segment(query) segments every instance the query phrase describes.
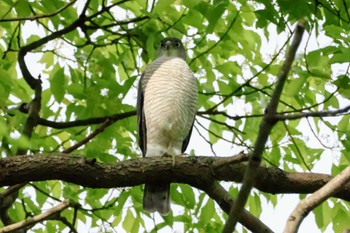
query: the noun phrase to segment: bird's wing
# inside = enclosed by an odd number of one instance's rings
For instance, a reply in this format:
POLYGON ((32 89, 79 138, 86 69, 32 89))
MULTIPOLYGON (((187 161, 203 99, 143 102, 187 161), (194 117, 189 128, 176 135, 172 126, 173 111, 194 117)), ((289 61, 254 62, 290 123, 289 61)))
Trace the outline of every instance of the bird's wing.
POLYGON ((137 98, 137 110, 138 126, 138 130, 139 140, 138 140, 143 156, 145 156, 147 148, 147 142, 146 121, 143 107, 144 101, 144 94, 142 84, 142 82, 144 75, 143 73, 139 82, 137 98))
POLYGON ((192 132, 195 119, 196 118, 194 118, 188 134, 184 140, 182 145, 181 152, 182 153, 184 153, 189 143, 191 136, 192 132))

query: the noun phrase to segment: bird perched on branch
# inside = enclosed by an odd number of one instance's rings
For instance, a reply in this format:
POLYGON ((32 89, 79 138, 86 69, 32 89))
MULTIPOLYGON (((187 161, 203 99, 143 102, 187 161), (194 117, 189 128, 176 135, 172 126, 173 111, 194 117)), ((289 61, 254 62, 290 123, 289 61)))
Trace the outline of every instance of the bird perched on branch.
MULTIPOLYGON (((174 156, 181 155, 187 148, 190 138, 196 113, 196 109, 198 92, 196 81, 193 74, 185 60, 186 56, 185 48, 180 40, 176 38, 165 38, 160 43, 157 53, 157 59, 147 66, 139 82, 137 102, 137 111, 139 134, 139 144, 144 157, 159 156, 167 155, 174 156)), ((143 208, 147 211, 152 212, 157 211, 162 215, 168 214, 170 207, 170 183, 150 183, 145 185, 143 201, 143 208)))

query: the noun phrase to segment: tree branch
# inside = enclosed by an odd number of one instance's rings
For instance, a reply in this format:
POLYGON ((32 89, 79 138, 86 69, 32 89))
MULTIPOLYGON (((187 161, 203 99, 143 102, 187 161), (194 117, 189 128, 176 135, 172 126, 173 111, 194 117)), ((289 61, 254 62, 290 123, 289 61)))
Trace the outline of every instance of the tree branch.
MULTIPOLYGON (((16 156, 0 159, 0 186, 13 185, 33 181, 56 180, 60 180, 77 184, 87 187, 96 188, 103 188, 126 187, 139 185, 148 182, 169 182, 186 183, 204 191, 219 204, 222 209, 227 212, 234 202, 231 197, 227 199, 227 196, 215 182, 220 181, 229 181, 242 182, 245 170, 247 169, 246 155, 241 153, 236 156, 230 157, 177 157, 175 165, 173 167, 173 159, 165 157, 140 158, 121 162, 114 164, 103 164, 78 156, 69 156, 58 153, 44 155, 16 156)), ((257 178, 254 186, 261 191, 274 194, 281 193, 312 193, 322 187, 333 178, 329 175, 313 173, 289 173, 274 167, 268 168, 260 165, 257 169, 257 178)), ((334 197, 350 201, 350 182, 347 182, 339 192, 331 194, 334 197)), ((245 221, 251 221, 252 216, 245 216, 246 212, 242 212, 243 214, 239 219, 249 230, 251 227, 247 226, 245 221)), ((258 229, 265 229, 261 223, 258 229)))
POLYGON ((17 193, 19 189, 20 189, 26 185, 24 184, 17 184, 12 186, 11 186, 7 188, 4 192, 0 193, 0 209, 6 207, 10 207, 8 206, 12 205, 13 201, 11 197, 12 197, 12 194, 17 193), (9 197, 11 198, 8 198, 9 197))
POLYGON ((38 40, 24 46, 20 48, 19 52, 18 53, 18 58, 19 66, 25 80, 28 84, 33 90, 36 90, 38 86, 42 86, 40 80, 36 79, 32 76, 25 63, 24 57, 28 52, 37 48, 45 44, 50 41, 55 39, 76 29, 77 27, 82 26, 86 20, 85 12, 87 8, 90 1, 91 0, 88 0, 85 5, 83 10, 78 19, 68 26, 60 30, 54 32, 38 40))
POLYGON ((68 200, 65 200, 61 202, 61 203, 54 207, 41 214, 38 215, 20 222, 0 228, 0 233, 12 232, 20 229, 24 229, 25 228, 33 225, 39 222, 41 222, 48 219, 53 216, 53 215, 58 214, 64 210, 65 209, 69 207, 69 205, 70 205, 68 200))
MULTIPOLYGON (((25 63, 24 58, 24 54, 19 54, 18 59, 19 65, 22 71, 24 78, 30 86, 34 89, 35 93, 34 97, 30 104, 27 107, 29 113, 24 126, 22 133, 25 136, 29 139, 31 138, 34 128, 38 125, 39 113, 41 108, 42 90, 41 82, 40 78, 36 79, 31 75, 25 63)), ((13 223, 7 212, 10 206, 14 203, 18 196, 18 191, 21 187, 19 186, 25 186, 25 183, 15 187, 10 187, 9 189, 15 190, 5 197, 4 199, 0 200, 0 219, 3 221, 4 225, 9 225, 13 223), (6 202, 6 205, 3 204, 6 202)), ((23 154, 27 153, 25 148, 19 148, 17 151, 17 155, 23 154)), ((17 230, 15 232, 21 233, 25 231, 22 229, 17 230)))
POLYGON ((236 12, 236 14, 232 21, 231 22, 227 27, 226 31, 220 36, 219 40, 210 47, 204 51, 195 56, 188 64, 189 64, 189 66, 197 59, 202 56, 208 53, 213 49, 220 43, 222 42, 222 41, 227 35, 233 26, 237 19, 239 15, 239 12, 236 12))
POLYGON ((277 58, 282 52, 288 43, 292 35, 290 35, 282 46, 276 53, 272 58, 269 63, 264 66, 264 67, 251 77, 244 83, 240 86, 234 90, 229 94, 225 96, 222 100, 206 111, 209 112, 213 111, 216 109, 222 104, 225 102, 241 90, 245 87, 250 85, 250 82, 261 74, 270 67, 277 58))
POLYGON ((243 183, 236 202, 232 207, 227 221, 223 230, 223 233, 230 233, 234 231, 237 222, 246 202, 254 183, 257 176, 257 168, 260 166, 262 154, 265 148, 266 143, 270 133, 276 121, 273 117, 276 113, 277 108, 282 91, 290 69, 295 57, 296 52, 302 38, 305 26, 305 21, 299 21, 296 28, 294 37, 290 47, 287 53, 286 58, 278 74, 277 79, 277 83, 273 93, 270 101, 266 109, 265 115, 260 125, 258 136, 255 143, 254 148, 249 160, 249 164, 245 172, 244 179, 243 183))
MULTIPOLYGON (((42 90, 40 78, 34 81, 40 81, 35 86, 35 95, 33 99, 29 105, 28 104, 28 109, 29 113, 24 126, 22 133, 25 136, 29 139, 31 138, 34 128, 38 125, 39 114, 41 107, 41 98, 42 90)), ((12 220, 8 214, 8 210, 10 206, 14 203, 18 196, 18 190, 22 187, 26 185, 26 183, 22 183, 24 184, 16 185, 13 187, 9 187, 8 190, 1 194, 4 198, 0 200, 0 219, 3 221, 4 225, 8 225, 12 224, 12 220)), ((23 154, 27 153, 25 148, 19 148, 17 151, 17 155, 23 154)), ((19 233, 26 232, 22 229, 14 230, 14 232, 19 233)), ((24 67, 27 66, 23 63, 24 67)))
POLYGON ((101 124, 99 128, 98 128, 93 132, 90 134, 85 138, 76 144, 62 151, 62 153, 66 153, 68 154, 77 149, 81 146, 85 144, 95 137, 99 134, 103 132, 104 130, 105 129, 113 123, 115 121, 111 121, 110 119, 108 119, 103 123, 101 124))
POLYGON ((306 112, 291 114, 283 114, 281 113, 275 115, 277 116, 274 116, 275 119, 279 121, 292 120, 296 120, 301 118, 314 117, 331 117, 340 115, 348 113, 350 110, 350 105, 340 109, 334 110, 325 111, 311 112, 306 112))
MULTIPOLYGON (((38 124, 49 127, 58 129, 62 129, 80 126, 83 126, 95 124, 99 124, 104 122, 108 119, 115 121, 121 120, 135 115, 137 111, 129 111, 131 112, 119 113, 108 116, 89 118, 90 119, 77 120, 69 122, 57 122, 48 120, 41 118, 38 119, 38 124)), ((302 118, 313 117, 331 117, 340 115, 348 113, 350 110, 350 105, 345 107, 337 110, 324 111, 314 112, 306 112, 291 114, 277 113, 272 117, 279 121, 286 120, 294 120, 302 118)), ((201 116, 208 115, 222 115, 228 118, 233 120, 237 120, 245 118, 252 118, 261 117, 265 116, 257 114, 258 115, 232 116, 225 112, 219 111, 198 111, 197 115, 201 116)), ((18 107, 19 111, 24 113, 28 113, 28 110, 25 108, 18 107)), ((25 106, 28 104, 21 104, 21 106, 25 106)))
POLYGON ((319 205, 331 196, 340 191, 345 189, 345 185, 350 182, 350 166, 349 166, 322 187, 310 196, 305 199, 301 200, 289 217, 286 224, 284 231, 286 233, 292 233, 297 232, 302 221, 315 207, 319 205))
POLYGON ((60 13, 70 6, 74 4, 77 0, 73 0, 73 1, 68 3, 54 12, 45 14, 37 15, 29 17, 10 18, 6 19, 0 19, 0 22, 20 21, 24 21, 28 20, 32 21, 43 18, 49 18, 56 15, 60 13))
MULTIPOLYGON (((14 156, 0 159, 0 186, 6 186, 33 181, 56 180, 60 180, 77 184, 87 187, 96 188, 106 188, 135 186, 148 182, 158 182, 162 181, 182 183, 186 183, 200 189, 205 190, 212 184, 209 183, 215 180, 226 181, 242 182, 247 163, 244 155, 240 153, 236 156, 226 157, 177 157, 175 166, 171 166, 173 162, 172 158, 163 157, 143 158, 128 160, 114 164, 104 164, 78 156, 62 154, 63 153, 54 153, 52 154, 40 154, 21 156, 14 156)), ((257 177, 254 187, 261 191, 273 194, 286 193, 312 193, 319 189, 332 179, 332 176, 326 174, 297 172, 284 172, 283 170, 273 167, 268 168, 264 166, 259 166, 257 170, 257 177)), ((343 186, 344 190, 334 194, 333 197, 340 198, 350 202, 350 193, 345 190, 350 190, 350 182, 343 186)))
POLYGON ((114 122, 136 115, 136 111, 129 111, 131 112, 119 113, 108 116, 100 117, 96 117, 87 119, 79 120, 68 122, 57 122, 48 120, 41 118, 38 120, 38 124, 41 125, 53 128, 59 129, 63 129, 73 127, 90 125, 95 124, 99 124, 104 122, 108 119, 112 120, 114 122))
MULTIPOLYGON (((218 182, 214 182, 208 189, 204 190, 208 195, 211 198, 220 206, 222 210, 229 214, 231 208, 234 202, 230 195, 218 182)), ((244 209, 241 216, 240 217, 239 222, 252 232, 259 233, 257 232, 266 233, 271 233, 273 232, 269 227, 264 224, 257 218, 253 216, 247 211, 244 209)))

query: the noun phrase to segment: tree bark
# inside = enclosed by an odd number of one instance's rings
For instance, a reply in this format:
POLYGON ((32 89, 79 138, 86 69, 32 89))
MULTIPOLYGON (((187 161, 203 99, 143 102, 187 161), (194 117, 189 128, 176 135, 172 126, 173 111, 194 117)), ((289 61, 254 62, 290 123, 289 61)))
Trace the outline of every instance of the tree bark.
MULTIPOLYGON (((141 158, 133 159, 115 163, 116 164, 102 164, 93 159, 91 160, 78 156, 57 153, 53 154, 41 154, 26 156, 16 156, 0 159, 0 186, 6 186, 13 185, 31 181, 60 180, 77 184, 87 187, 98 188, 105 188, 134 186, 142 184, 146 182, 166 182, 185 183, 202 190, 206 190, 214 181, 225 181, 242 182, 243 177, 247 162, 240 160, 234 161, 235 156, 231 157, 177 157, 174 166, 172 158, 163 157, 141 158)), ((261 191, 273 194, 284 193, 313 193, 333 178, 329 175, 316 173, 307 173, 297 172, 289 173, 274 167, 270 167, 260 166, 254 187, 261 191)), ((347 183, 334 197, 350 201, 350 183, 347 183)))

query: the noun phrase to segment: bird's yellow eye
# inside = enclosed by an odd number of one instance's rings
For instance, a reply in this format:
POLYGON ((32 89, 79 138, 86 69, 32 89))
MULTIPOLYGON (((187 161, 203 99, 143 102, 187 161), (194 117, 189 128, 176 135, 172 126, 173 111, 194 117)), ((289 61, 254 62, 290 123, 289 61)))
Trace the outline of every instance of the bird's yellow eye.
POLYGON ((180 45, 180 42, 175 42, 175 46, 176 48, 180 47, 181 43, 180 45))

